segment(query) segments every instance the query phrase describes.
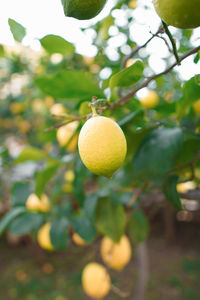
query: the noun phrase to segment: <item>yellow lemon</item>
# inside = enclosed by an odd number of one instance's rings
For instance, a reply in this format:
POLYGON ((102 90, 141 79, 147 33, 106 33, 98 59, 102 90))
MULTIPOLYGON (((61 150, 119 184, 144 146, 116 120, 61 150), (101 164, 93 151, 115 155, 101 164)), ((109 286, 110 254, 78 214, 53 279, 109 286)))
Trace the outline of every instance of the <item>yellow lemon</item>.
POLYGON ((129 240, 126 235, 122 236, 119 242, 120 243, 114 243, 110 238, 106 237, 103 238, 101 244, 101 255, 104 262, 110 267, 114 269, 119 270, 123 269, 128 263, 130 261, 132 252, 131 247, 131 245, 129 240))
POLYGON ((194 28, 200 26, 200 1, 198 0, 189 0, 191 1, 185 0, 153 0, 153 2, 155 9, 157 13, 160 17, 162 19, 169 25, 180 28, 194 28))
POLYGON ((38 245, 39 243, 40 247, 46 250, 51 251, 54 249, 52 243, 51 244, 50 234, 50 230, 51 226, 50 223, 48 223, 44 224, 38 231, 37 236, 38 245))
POLYGON ((18 126, 20 131, 24 133, 28 133, 26 132, 30 131, 31 127, 30 123, 26 120, 21 120, 23 121, 19 122, 18 126))
POLYGON ((159 98, 158 94, 154 91, 153 90, 149 90, 147 95, 143 97, 139 98, 140 103, 141 101, 142 106, 143 106, 150 109, 155 107, 158 104, 159 98))
POLYGON ((14 102, 10 104, 10 109, 13 114, 18 114, 23 112, 24 110, 23 104, 18 102, 14 102))
POLYGON ((66 114, 67 111, 65 107, 60 103, 57 103, 53 105, 50 109, 51 114, 57 116, 64 114, 66 114))
POLYGON ((135 9, 137 6, 137 0, 132 0, 128 2, 128 7, 132 9, 135 9))
POLYGON ((51 208, 51 206, 48 197, 44 194, 42 194, 41 199, 38 198, 36 194, 31 194, 28 198, 26 202, 26 208, 31 211, 35 211, 48 212, 51 208))
POLYGON ((180 193, 185 193, 189 191, 190 190, 192 190, 196 188, 196 186, 195 182, 191 181, 187 181, 187 182, 177 184, 177 191, 180 193))
POLYGON ((78 141, 78 135, 76 134, 74 135, 75 132, 78 126, 78 121, 74 121, 61 127, 57 130, 57 139, 59 143, 59 144, 62 148, 63 146, 67 145, 67 150, 70 152, 75 152, 76 150, 77 145, 78 141), (72 137, 73 135, 73 139, 72 137), (71 138, 71 142, 70 140, 71 138))
POLYGON ((72 238, 73 242, 77 245, 79 246, 83 246, 87 245, 87 242, 76 233, 73 233, 72 238))
POLYGON ((95 174, 100 175, 111 178, 113 174, 123 163, 126 155, 127 149, 126 139, 123 132, 117 123, 111 119, 103 116, 95 116, 86 121, 80 132, 78 141, 78 145, 80 156, 83 162, 88 169, 95 174))
POLYGON ((64 179, 68 182, 70 183, 74 181, 75 175, 73 170, 67 170, 64 175, 64 179))
POLYGON ((97 263, 93 262, 92 262, 85 266, 83 270, 82 275, 82 285, 84 290, 87 295, 93 298, 100 299, 107 295, 109 293, 111 286, 111 282, 110 277, 105 267, 97 263))
POLYGON ((200 99, 198 99, 193 105, 194 110, 197 115, 200 115, 200 99))

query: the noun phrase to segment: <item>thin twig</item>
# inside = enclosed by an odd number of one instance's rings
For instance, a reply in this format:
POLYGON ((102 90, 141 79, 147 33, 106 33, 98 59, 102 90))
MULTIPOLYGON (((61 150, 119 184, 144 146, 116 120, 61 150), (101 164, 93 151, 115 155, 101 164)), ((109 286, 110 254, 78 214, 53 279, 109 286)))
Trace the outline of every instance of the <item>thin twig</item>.
POLYGON ((120 289, 113 285, 111 285, 111 290, 116 294, 122 298, 126 298, 131 294, 128 292, 124 292, 120 290, 120 289))
POLYGON ((174 40, 172 36, 170 30, 169 32, 168 26, 163 20, 162 23, 166 33, 168 36, 171 42, 174 54, 178 65, 180 65, 180 61, 177 50, 175 41, 174 40))

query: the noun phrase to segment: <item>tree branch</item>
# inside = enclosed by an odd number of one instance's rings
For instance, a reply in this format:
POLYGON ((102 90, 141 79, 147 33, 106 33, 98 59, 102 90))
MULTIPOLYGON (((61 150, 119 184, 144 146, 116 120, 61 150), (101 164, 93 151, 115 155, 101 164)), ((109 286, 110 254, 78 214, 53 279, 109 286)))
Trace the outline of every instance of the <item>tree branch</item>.
MULTIPOLYGON (((170 72, 173 68, 179 64, 177 61, 174 63, 165 70, 148 78, 142 83, 138 86, 133 89, 130 93, 123 97, 113 103, 110 103, 109 107, 112 109, 113 109, 117 106, 122 105, 129 101, 135 94, 137 92, 141 89, 147 86, 148 86, 149 83, 155 79, 170 72)), ((200 46, 198 46, 190 50, 181 56, 179 58, 179 62, 181 62, 185 59, 191 55, 195 54, 196 52, 200 50, 200 46)))

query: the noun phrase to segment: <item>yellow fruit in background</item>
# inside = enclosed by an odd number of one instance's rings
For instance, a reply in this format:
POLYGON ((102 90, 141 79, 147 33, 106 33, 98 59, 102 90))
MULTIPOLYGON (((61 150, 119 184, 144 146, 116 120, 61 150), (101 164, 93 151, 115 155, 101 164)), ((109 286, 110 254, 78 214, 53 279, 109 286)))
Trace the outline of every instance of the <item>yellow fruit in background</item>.
POLYGON ((31 211, 35 211, 48 212, 51 208, 51 206, 48 197, 44 194, 42 194, 41 199, 38 198, 36 194, 31 194, 28 198, 26 202, 26 208, 31 211))
POLYGON ((196 186, 195 182, 191 181, 187 181, 187 182, 177 184, 177 191, 180 193, 185 193, 189 191, 190 190, 192 190, 196 188, 196 186))
POLYGON ((78 145, 80 156, 83 162, 88 169, 95 174, 100 175, 111 178, 113 174, 123 163, 126 155, 127 149, 126 139, 123 132, 117 123, 111 119, 106 117, 100 116, 94 116, 85 122, 80 132, 78 141, 78 145))
POLYGON ((73 187, 72 183, 65 183, 67 184, 63 184, 62 187, 62 191, 68 193, 72 193, 73 191, 73 187))
POLYGON ((128 7, 132 9, 135 9, 137 6, 137 0, 130 0, 128 3, 128 7))
POLYGON ((78 121, 74 121, 61 127, 57 130, 57 139, 60 146, 62 147, 66 145, 67 145, 67 150, 70 152, 75 152, 76 150, 77 145, 78 141, 78 134, 75 134, 76 129, 77 129, 79 123, 78 121), (73 135, 73 139, 72 137, 73 135), (71 138, 71 142, 70 140, 71 138))
POLYGON ((48 95, 45 99, 45 103, 47 106, 48 107, 52 107, 54 103, 54 98, 53 98, 49 96, 48 95))
POLYGON ((74 181, 75 175, 73 170, 67 170, 64 175, 64 179, 68 182, 70 183, 74 181))
POLYGON ((101 250, 100 248, 102 258, 105 263, 111 268, 118 270, 122 269, 127 265, 131 258, 132 252, 131 245, 129 240, 127 236, 123 235, 125 236, 122 236, 119 242, 120 243, 117 243, 113 242, 110 238, 106 237, 103 238, 101 244, 101 250))
POLYGON ((39 243, 40 247, 46 250, 52 251, 54 249, 52 243, 51 244, 50 234, 50 230, 51 226, 50 223, 48 223, 44 224, 38 231, 37 236, 38 245, 39 243))
POLYGON ((47 108, 44 101, 43 100, 38 98, 39 99, 36 99, 33 101, 31 106, 34 112, 40 113, 42 114, 46 113, 47 109, 47 108))
POLYGON ((87 244, 87 242, 76 233, 73 233, 72 238, 73 241, 76 245, 81 246, 86 246, 87 244))
POLYGON ((65 107, 60 103, 57 103, 53 105, 50 109, 51 114, 54 115, 58 116, 64 114, 66 114, 67 111, 65 107))
POLYGON ((157 103, 158 105, 159 98, 158 94, 154 91, 153 90, 149 90, 147 95, 143 97, 139 98, 140 103, 141 101, 142 106, 143 106, 150 109, 156 107, 157 103))
POLYGON ((13 114, 18 114, 23 112, 24 110, 23 104, 18 102, 14 102, 10 104, 10 109, 13 114))
POLYGON ((20 131, 24 133, 26 133, 30 130, 31 126, 29 122, 26 120, 21 120, 23 121, 19 122, 18 126, 20 131))
POLYGON ((83 289, 87 295, 93 298, 100 299, 107 295, 109 293, 111 286, 111 282, 110 277, 105 267, 97 263, 93 262, 92 262, 85 266, 83 270, 82 275, 82 283, 83 289))
POLYGON ((200 99, 198 99, 193 105, 194 110, 197 115, 200 115, 200 99))
POLYGON ((156 11, 160 18, 169 25, 171 25, 175 27, 186 29, 187 28, 194 28, 200 26, 200 1, 198 0, 189 0, 191 1, 185 0, 153 0, 153 3, 156 11))

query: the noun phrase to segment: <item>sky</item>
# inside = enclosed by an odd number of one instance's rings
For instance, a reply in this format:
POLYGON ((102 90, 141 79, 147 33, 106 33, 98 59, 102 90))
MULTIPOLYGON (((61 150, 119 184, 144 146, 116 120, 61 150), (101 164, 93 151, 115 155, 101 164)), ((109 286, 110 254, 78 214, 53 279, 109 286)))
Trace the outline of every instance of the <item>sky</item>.
MULTIPOLYGON (((75 45, 77 53, 88 56, 94 56, 97 51, 96 47, 92 44, 92 38, 95 32, 89 27, 109 15, 111 9, 117 0, 108 0, 102 12, 96 17, 90 20, 82 21, 64 16, 61 0, 0 0, 0 44, 14 45, 14 41, 8 25, 8 18, 12 18, 24 26, 27 30, 27 35, 22 42, 26 46, 30 46, 36 50, 40 50, 40 44, 38 40, 48 34, 56 34, 61 36, 75 45), (83 34, 81 28, 88 28, 83 34)), ((160 24, 160 20, 154 10, 155 9, 144 11, 141 5, 146 4, 153 7, 151 0, 138 0, 138 8, 133 13, 137 23, 131 24, 130 31, 133 38, 140 46, 151 36, 150 31, 155 32, 160 24)), ((156 38, 147 46, 147 50, 151 55, 149 63, 156 73, 165 70, 165 64, 163 58, 169 54, 165 44, 161 39, 156 38)), ((196 65, 192 63, 192 57, 188 57, 177 69, 184 80, 186 80, 199 73, 200 68, 200 64, 196 65)), ((109 53, 108 54, 112 60, 117 59, 116 51, 112 45, 118 45, 124 43, 123 36, 113 29, 113 35, 110 43, 109 53)), ((121 26, 127 22, 127 17, 123 11, 116 10, 113 13, 116 18, 116 22, 121 26)), ((194 46, 199 43, 198 37, 200 36, 200 28, 195 30, 194 39, 194 46)), ((171 33, 176 32, 176 28, 170 27, 171 33)))

